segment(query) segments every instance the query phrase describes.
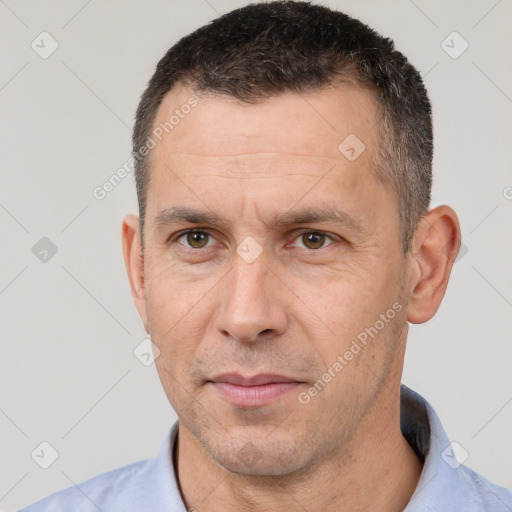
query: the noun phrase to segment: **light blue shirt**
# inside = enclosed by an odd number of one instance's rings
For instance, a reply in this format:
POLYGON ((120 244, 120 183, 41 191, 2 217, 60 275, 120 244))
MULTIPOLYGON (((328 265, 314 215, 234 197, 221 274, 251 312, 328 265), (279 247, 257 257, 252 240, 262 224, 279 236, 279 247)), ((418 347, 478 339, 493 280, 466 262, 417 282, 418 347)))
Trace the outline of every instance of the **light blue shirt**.
MULTIPOLYGON (((401 425, 402 433, 424 464, 421 476, 416 489, 404 512, 478 512, 512 512, 512 490, 495 485, 457 461, 455 456, 457 452, 464 454, 462 447, 451 444, 434 410, 424 398, 402 384, 401 389, 401 425)), ((24 512, 186 512, 174 470, 172 452, 178 429, 177 421, 168 432, 155 458, 141 461, 104 473, 82 483, 54 494, 21 510, 24 512)))

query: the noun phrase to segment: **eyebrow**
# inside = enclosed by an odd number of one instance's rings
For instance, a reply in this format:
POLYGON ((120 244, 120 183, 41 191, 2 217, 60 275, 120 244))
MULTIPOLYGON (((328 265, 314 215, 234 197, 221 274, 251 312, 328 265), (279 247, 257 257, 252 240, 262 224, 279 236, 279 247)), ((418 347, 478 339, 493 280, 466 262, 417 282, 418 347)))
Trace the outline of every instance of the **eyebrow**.
MULTIPOLYGON (((318 223, 334 223, 345 226, 350 229, 356 231, 366 231, 368 225, 361 220, 353 218, 348 213, 335 208, 317 207, 308 207, 300 209, 294 209, 287 212, 275 215, 269 223, 265 223, 266 228, 273 228, 281 226, 287 226, 299 224, 318 223)), ((183 222, 200 225, 200 224, 221 227, 225 229, 229 229, 230 223, 212 211, 200 210, 192 208, 175 206, 161 211, 155 218, 154 222, 156 227, 164 226, 170 224, 183 222)))

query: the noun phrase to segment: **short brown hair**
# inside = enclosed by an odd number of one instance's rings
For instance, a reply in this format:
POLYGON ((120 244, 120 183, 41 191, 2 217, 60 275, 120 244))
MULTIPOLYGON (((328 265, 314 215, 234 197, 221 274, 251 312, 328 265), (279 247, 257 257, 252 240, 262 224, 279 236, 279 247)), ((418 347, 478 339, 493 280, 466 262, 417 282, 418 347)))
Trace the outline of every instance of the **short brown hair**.
POLYGON ((433 143, 430 101, 420 75, 403 54, 395 50, 392 39, 383 37, 361 22, 339 11, 302 1, 275 1, 267 3, 254 3, 227 13, 179 40, 159 62, 138 106, 133 135, 133 150, 142 244, 147 191, 149 180, 149 155, 140 156, 140 151, 150 136, 158 109, 164 96, 177 82, 189 85, 196 91, 231 96, 247 103, 257 103, 286 92, 307 92, 330 85, 344 78, 370 88, 375 92, 380 115, 378 126, 380 141, 378 153, 372 156, 374 174, 380 182, 391 187, 397 198, 403 253, 408 254, 417 223, 428 210, 431 196, 433 143))

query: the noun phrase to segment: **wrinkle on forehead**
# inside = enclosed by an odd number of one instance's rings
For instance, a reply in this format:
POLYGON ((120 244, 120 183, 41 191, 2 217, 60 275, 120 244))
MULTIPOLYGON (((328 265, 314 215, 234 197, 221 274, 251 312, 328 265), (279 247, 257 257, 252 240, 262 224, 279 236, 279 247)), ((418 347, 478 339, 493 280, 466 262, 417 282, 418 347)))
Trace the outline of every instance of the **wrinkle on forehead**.
POLYGON ((297 176, 304 176, 308 177, 317 178, 319 174, 297 173, 289 173, 282 175, 277 175, 272 172, 266 173, 268 174, 259 173, 260 175, 253 173, 249 176, 244 175, 232 176, 234 175, 226 176, 218 174, 187 174, 187 176, 192 177, 213 177, 223 179, 263 179, 261 178, 270 179, 280 179, 288 177, 297 176))
POLYGON ((287 184, 286 180, 303 178, 307 180, 302 186, 295 182, 300 188, 311 186, 310 179, 334 181, 333 186, 353 191, 361 186, 366 187, 373 177, 367 170, 362 157, 356 162, 350 162, 341 155, 337 158, 318 156, 292 155, 277 153, 271 153, 259 158, 254 157, 222 156, 208 157, 187 153, 180 152, 176 154, 169 152, 167 162, 161 161, 161 165, 156 165, 153 171, 155 179, 165 178, 166 170, 172 180, 172 175, 180 176, 180 179, 190 179, 197 183, 206 180, 246 180, 271 179, 275 182, 283 179, 283 185, 287 184))
POLYGON ((273 178, 287 176, 306 176, 313 177, 323 174, 336 165, 345 163, 339 158, 314 155, 308 155, 270 152, 252 153, 240 153, 229 155, 219 155, 209 156, 180 152, 169 152, 168 165, 169 169, 184 171, 188 177, 216 176, 224 178, 233 178, 236 173, 242 177, 249 177, 268 176, 273 178), (303 168, 305 172, 300 172, 303 168))
POLYGON ((283 170, 298 171, 303 168, 308 171, 317 169, 324 172, 335 165, 345 166, 349 163, 340 153, 339 157, 307 153, 267 152, 236 153, 223 155, 206 155, 194 153, 168 150, 165 159, 159 160, 171 169, 186 169, 188 175, 193 175, 194 168, 203 170, 205 175, 210 171, 219 170, 222 174, 244 169, 249 172, 260 172, 266 168, 274 172, 278 169, 283 170))
POLYGON ((304 153, 276 152, 254 152, 232 153, 220 155, 216 154, 217 155, 202 154, 179 151, 170 151, 171 155, 186 155, 187 157, 198 158, 212 158, 217 159, 221 158, 242 157, 249 157, 253 159, 255 155, 260 155, 261 160, 266 157, 270 158, 274 156, 280 156, 304 158, 310 158, 331 160, 340 161, 341 157, 334 157, 304 153))

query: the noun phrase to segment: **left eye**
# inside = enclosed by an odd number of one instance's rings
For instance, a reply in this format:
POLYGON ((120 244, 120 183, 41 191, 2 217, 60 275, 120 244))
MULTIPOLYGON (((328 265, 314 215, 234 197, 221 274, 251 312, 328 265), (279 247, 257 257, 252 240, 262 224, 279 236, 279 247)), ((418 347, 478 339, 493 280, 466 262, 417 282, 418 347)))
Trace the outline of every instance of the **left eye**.
POLYGON ((299 242, 298 247, 309 249, 319 249, 326 246, 325 241, 330 240, 332 244, 332 238, 325 234, 320 232, 306 232, 297 237, 295 240, 299 242))
POLYGON ((179 241, 184 238, 184 242, 179 242, 186 246, 193 249, 201 249, 207 247, 213 243, 213 239, 210 234, 204 231, 195 230, 191 230, 184 233, 176 239, 179 241))

